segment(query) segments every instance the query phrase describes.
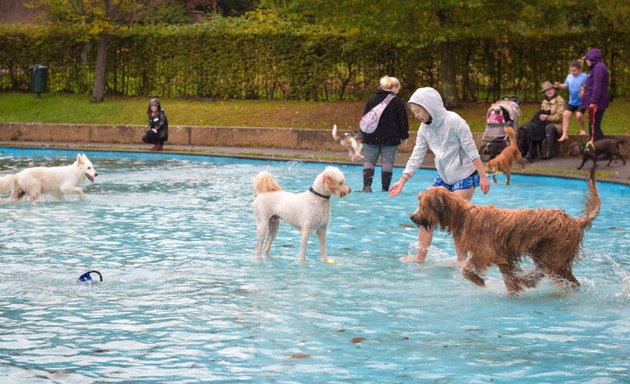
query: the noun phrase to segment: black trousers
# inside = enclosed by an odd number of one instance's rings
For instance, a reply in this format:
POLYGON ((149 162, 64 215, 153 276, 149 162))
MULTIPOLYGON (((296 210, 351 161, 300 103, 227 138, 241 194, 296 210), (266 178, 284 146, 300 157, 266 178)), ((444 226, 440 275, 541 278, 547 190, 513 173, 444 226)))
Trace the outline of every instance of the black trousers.
POLYGON ((545 137, 542 141, 542 159, 549 159, 555 157, 557 151, 559 134, 555 125, 556 124, 549 124, 545 126, 545 137))
POLYGON ((164 136, 160 134, 159 130, 157 133, 149 129, 146 133, 142 139, 143 142, 150 144, 164 144, 165 140, 164 136))
MULTIPOLYGON (((594 133, 593 140, 595 141, 603 139, 605 137, 601 128, 601 124, 605 110, 606 109, 598 109, 594 117, 594 133)), ((588 123, 589 127, 588 133, 590 138, 593 128, 593 117, 590 116, 590 110, 589 113, 589 119, 588 123)))

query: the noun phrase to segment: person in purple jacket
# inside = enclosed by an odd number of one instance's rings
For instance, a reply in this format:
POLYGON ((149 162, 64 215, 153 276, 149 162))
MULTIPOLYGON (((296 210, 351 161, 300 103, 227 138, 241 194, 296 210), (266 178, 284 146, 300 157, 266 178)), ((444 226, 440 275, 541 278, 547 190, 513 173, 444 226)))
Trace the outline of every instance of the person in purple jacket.
POLYGON ((603 61, 601 49, 593 48, 588 51, 585 56, 586 63, 589 68, 589 73, 585 83, 585 90, 580 107, 589 109, 590 118, 589 125, 592 140, 595 141, 603 139, 604 135, 601 128, 601 122, 605 111, 608 106, 609 100, 608 88, 609 80, 609 72, 607 67, 603 61))

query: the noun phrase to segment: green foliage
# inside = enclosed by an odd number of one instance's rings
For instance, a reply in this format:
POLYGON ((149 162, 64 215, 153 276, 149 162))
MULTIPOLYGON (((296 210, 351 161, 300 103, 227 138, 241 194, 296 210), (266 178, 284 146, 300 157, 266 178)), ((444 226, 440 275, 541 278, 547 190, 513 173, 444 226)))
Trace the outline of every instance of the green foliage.
POLYGON ((138 24, 143 25, 176 24, 191 24, 191 19, 187 14, 185 5, 180 1, 170 1, 158 5, 154 7, 148 7, 139 11, 137 16, 138 24))
POLYGON ((219 0, 219 6, 221 15, 226 16, 241 16, 250 11, 255 11, 258 5, 258 0, 219 0))
MULTIPOLYGON (((163 26, 159 25, 120 27, 112 32, 107 60, 107 89, 110 94, 225 99, 358 100, 363 100, 373 92, 380 77, 385 74, 400 77, 403 87, 402 96, 406 97, 419 86, 441 87, 439 36, 410 38, 399 34, 366 33, 361 27, 344 29, 320 23, 297 24, 275 13, 259 9, 243 18, 225 18, 218 16, 204 24, 163 26)), ((630 94, 630 32, 590 31, 578 30, 539 35, 529 32, 502 37, 478 35, 453 39, 456 54, 455 63, 458 91, 464 100, 489 102, 506 93, 515 93, 527 99, 539 99, 538 87, 545 80, 563 80, 568 70, 567 63, 593 46, 601 48, 611 72, 611 89, 615 95, 630 94)), ((97 38, 88 24, 43 26, 0 25, 0 90, 29 90, 28 66, 39 63, 50 67, 49 86, 51 91, 87 93, 93 83, 97 38)), ((473 8, 461 8, 458 18, 473 8)), ((476 7, 477 2, 470 2, 469 7, 476 7)))

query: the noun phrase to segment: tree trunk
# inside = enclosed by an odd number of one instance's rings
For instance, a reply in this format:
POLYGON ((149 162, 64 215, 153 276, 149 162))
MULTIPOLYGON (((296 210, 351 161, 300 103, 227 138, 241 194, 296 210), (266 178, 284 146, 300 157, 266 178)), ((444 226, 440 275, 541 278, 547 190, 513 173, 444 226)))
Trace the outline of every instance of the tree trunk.
POLYGON ((456 80, 455 59, 455 48, 453 42, 450 41, 446 41, 441 44, 441 68, 440 70, 443 90, 443 95, 445 99, 445 104, 447 108, 451 108, 457 106, 459 103, 456 80))
POLYGON ((91 98, 91 103, 96 103, 103 102, 104 98, 106 79, 106 64, 108 45, 110 37, 107 33, 102 33, 97 45, 97 55, 95 71, 95 76, 93 92, 91 98))

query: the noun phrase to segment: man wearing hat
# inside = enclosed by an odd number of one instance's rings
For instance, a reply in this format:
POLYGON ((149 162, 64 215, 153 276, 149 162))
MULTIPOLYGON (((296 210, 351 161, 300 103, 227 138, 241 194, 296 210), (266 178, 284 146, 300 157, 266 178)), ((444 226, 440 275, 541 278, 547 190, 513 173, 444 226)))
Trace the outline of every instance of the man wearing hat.
POLYGON ((548 159, 552 158, 555 156, 557 148, 557 141, 562 132, 562 123, 563 115, 566 105, 564 100, 556 91, 553 84, 549 81, 545 81, 540 92, 544 93, 544 98, 541 105, 541 110, 549 111, 549 114, 546 120, 547 124, 545 127, 545 137, 542 143, 542 159, 548 159))

